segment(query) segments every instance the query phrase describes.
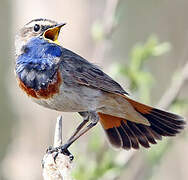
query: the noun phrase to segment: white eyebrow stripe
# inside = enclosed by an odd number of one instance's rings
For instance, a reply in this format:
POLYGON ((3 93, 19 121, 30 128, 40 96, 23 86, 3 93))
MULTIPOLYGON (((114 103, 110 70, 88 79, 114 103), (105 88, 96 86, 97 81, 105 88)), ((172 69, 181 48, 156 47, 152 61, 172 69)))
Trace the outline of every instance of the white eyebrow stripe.
POLYGON ((35 24, 44 25, 44 26, 49 25, 53 25, 58 24, 54 22, 54 23, 46 20, 44 21, 40 20, 42 21, 33 21, 28 24, 27 24, 24 26, 29 28, 30 27, 34 27, 35 24))

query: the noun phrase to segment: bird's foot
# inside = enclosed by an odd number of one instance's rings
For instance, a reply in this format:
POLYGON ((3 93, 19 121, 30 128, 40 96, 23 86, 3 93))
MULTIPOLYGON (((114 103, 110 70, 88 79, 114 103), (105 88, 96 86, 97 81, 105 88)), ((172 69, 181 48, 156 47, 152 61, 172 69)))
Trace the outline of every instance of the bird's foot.
POLYGON ((74 157, 70 152, 68 149, 67 145, 66 144, 58 147, 53 148, 51 145, 47 150, 47 153, 52 154, 53 154, 54 160, 55 161, 59 153, 65 154, 64 155, 69 157, 70 161, 73 161, 74 157))

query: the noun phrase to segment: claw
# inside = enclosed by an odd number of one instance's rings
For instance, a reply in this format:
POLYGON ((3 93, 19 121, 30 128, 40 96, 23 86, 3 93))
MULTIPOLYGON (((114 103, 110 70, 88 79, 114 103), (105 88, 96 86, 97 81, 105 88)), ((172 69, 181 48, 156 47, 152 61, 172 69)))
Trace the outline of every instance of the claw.
POLYGON ((69 156, 70 161, 71 161, 75 158, 74 157, 67 148, 68 148, 66 144, 64 145, 60 147, 59 147, 61 151, 61 153, 62 153, 67 156, 69 156))
POLYGON ((53 154, 51 153, 58 152, 58 148, 54 148, 51 146, 50 145, 46 151, 46 153, 53 154))
POLYGON ((46 153, 52 153, 51 150, 52 152, 53 148, 52 146, 49 146, 46 151, 46 153))
POLYGON ((57 152, 55 153, 53 153, 54 162, 56 163, 56 158, 57 158, 59 153, 57 152))
POLYGON ((74 157, 71 153, 69 156, 70 161, 72 162, 74 159, 74 157))
POLYGON ((73 161, 74 157, 67 148, 68 148, 66 144, 64 145, 59 147, 53 148, 51 145, 46 151, 46 153, 53 154, 54 161, 56 162, 56 159, 59 153, 61 153, 65 155, 65 156, 69 156, 70 161, 73 161))

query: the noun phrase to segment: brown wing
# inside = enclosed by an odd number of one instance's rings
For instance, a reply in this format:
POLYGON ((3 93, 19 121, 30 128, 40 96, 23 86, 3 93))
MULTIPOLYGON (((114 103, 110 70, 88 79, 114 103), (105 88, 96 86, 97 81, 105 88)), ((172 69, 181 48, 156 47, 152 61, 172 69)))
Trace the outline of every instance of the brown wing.
POLYGON ((89 62, 78 55, 69 50, 65 49, 63 49, 63 54, 61 58, 60 67, 64 77, 65 81, 70 84, 71 83, 76 83, 91 87, 100 89, 104 91, 109 92, 124 94, 128 94, 119 84, 106 74, 102 71, 96 66, 90 63, 89 62))

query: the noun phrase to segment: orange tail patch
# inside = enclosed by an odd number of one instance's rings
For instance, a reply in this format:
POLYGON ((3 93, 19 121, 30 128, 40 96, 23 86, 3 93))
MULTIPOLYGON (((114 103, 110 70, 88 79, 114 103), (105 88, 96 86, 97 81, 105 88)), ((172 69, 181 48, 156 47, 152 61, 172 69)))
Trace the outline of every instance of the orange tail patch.
MULTIPOLYGON (((104 129, 108 129, 116 127, 119 127, 121 125, 121 121, 125 121, 124 120, 123 118, 120 118, 113 116, 101 113, 98 113, 99 117, 100 117, 100 121, 104 129)), ((125 122, 126 124, 126 119, 125 122)))
POLYGON ((146 114, 151 112, 153 108, 144 104, 140 103, 129 98, 125 96, 123 96, 137 111, 142 113, 145 114, 146 114))
POLYGON ((161 140, 163 135, 164 136, 174 136, 181 131, 184 127, 185 122, 181 116, 164 111, 150 107, 129 99, 129 102, 132 104, 136 111, 149 121, 150 125, 150 126, 133 122, 130 121, 125 119, 109 115, 108 114, 98 113, 100 120, 100 122, 106 133, 109 140, 112 145, 118 148, 131 149, 131 148, 138 149, 139 149, 139 145, 141 145, 146 148, 150 147, 150 144, 157 144, 156 140, 161 140))
POLYGON ((111 144, 117 148, 121 148, 123 145, 124 143, 125 148, 128 147, 127 149, 131 148, 130 147, 130 141, 127 135, 123 133, 121 134, 124 134, 123 141, 119 132, 118 129, 121 128, 121 122, 124 122, 126 125, 126 120, 125 120, 122 118, 120 118, 113 116, 101 113, 98 113, 100 120, 100 122, 105 131, 108 138, 111 144))
POLYGON ((146 136, 150 137, 147 139, 145 135, 136 127, 132 124, 136 124, 137 123, 130 124, 133 126, 131 126, 127 124, 131 122, 125 119, 109 115, 101 113, 98 113, 100 118, 100 121, 104 129, 111 144, 117 148, 129 149, 133 148, 135 149, 139 149, 139 143, 143 146, 147 148, 150 147, 148 139, 149 139, 151 143, 155 144, 156 143, 155 141, 149 134, 146 136))

